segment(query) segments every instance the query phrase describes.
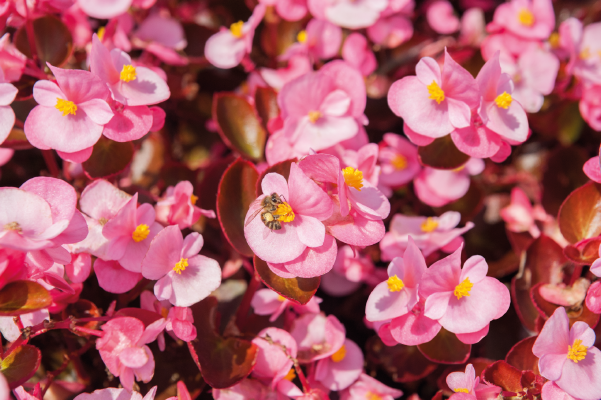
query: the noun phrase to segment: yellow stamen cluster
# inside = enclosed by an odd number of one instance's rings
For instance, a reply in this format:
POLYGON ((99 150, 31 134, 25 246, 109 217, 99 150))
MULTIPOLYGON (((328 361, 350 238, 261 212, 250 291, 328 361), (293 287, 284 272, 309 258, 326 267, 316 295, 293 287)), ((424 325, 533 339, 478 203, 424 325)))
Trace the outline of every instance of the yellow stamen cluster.
POLYGON ((107 29, 103 26, 99 28, 97 32, 97 36, 100 41, 102 41, 104 37, 106 30, 107 29))
POLYGON ((522 25, 530 27, 534 24, 535 20, 534 14, 529 10, 525 8, 522 8, 518 14, 518 20, 522 25))
POLYGON ((188 259, 186 258, 181 258, 179 262, 176 263, 174 268, 173 269, 177 274, 181 274, 181 272, 185 270, 188 265, 188 259))
POLYGON ((321 117, 321 113, 318 111, 311 111, 308 113, 309 121, 312 123, 316 123, 321 117))
POLYGON ((278 295, 278 299, 277 300, 281 302, 287 301, 286 300, 286 298, 280 295, 278 295))
POLYGON ((307 40, 307 34, 306 30, 301 30, 297 35, 297 41, 300 43, 305 43, 307 40))
POLYGON ((469 292, 470 292, 473 286, 474 285, 470 282, 469 278, 467 278, 455 287, 454 294, 457 298, 457 299, 461 299, 463 297, 470 296, 469 292))
POLYGON ((4 229, 7 230, 15 231, 18 233, 22 233, 22 228, 21 228, 19 223, 17 222, 12 222, 4 225, 4 229))
POLYGON ((396 274, 388 278, 387 283, 390 292, 396 292, 401 291, 404 287, 405 286, 402 280, 401 280, 396 274))
POLYGON ((504 92, 496 97, 495 101, 496 105, 500 108, 507 109, 511 104, 513 99, 512 99, 511 95, 504 91, 504 92))
POLYGON ((408 164, 407 159, 407 158, 402 155, 399 154, 394 157, 391 161, 391 165, 397 170, 402 170, 406 169, 408 164))
POLYGON ((76 115, 77 107, 72 101, 65 100, 60 98, 57 98, 57 103, 54 107, 64 114, 63 115, 63 116, 67 116, 69 114, 76 115))
POLYGON ((193 193, 190 197, 191 204, 194 205, 195 205, 198 199, 198 196, 195 196, 193 193))
POLYGON ((277 210, 272 214, 279 216, 279 221, 282 222, 291 222, 295 219, 295 215, 294 212, 291 207, 287 202, 283 202, 283 203, 278 205, 277 210))
POLYGON ((237 38, 241 38, 242 36, 242 32, 244 23, 243 21, 239 21, 230 25, 230 30, 233 36, 234 36, 237 38))
POLYGON ((145 224, 141 224, 136 227, 136 228, 132 235, 132 237, 135 242, 139 242, 146 239, 150 232, 149 230, 149 226, 145 224))
POLYGON ((466 388, 457 388, 453 390, 455 391, 453 392, 460 393, 469 393, 469 390, 466 388))
POLYGON ((568 346, 568 351, 567 358, 577 363, 580 361, 584 360, 587 354, 587 348, 582 344, 582 340, 576 338, 572 346, 568 346))
POLYGON ((346 354, 346 349, 344 344, 342 347, 331 356, 331 359, 335 362, 340 362, 345 358, 346 354))
POLYGON ((437 81, 431 81, 433 82, 429 85, 427 87, 430 97, 428 98, 435 100, 439 105, 445 99, 445 95, 444 92, 436 82, 437 81))
POLYGON ((553 32, 550 36, 548 40, 550 45, 553 49, 556 49, 560 47, 560 36, 558 32, 553 32))
POLYGON ((120 79, 125 82, 129 82, 136 79, 136 68, 132 65, 124 65, 120 74, 120 79))
POLYGON ((294 368, 291 368, 288 372, 284 378, 285 379, 289 381, 293 381, 294 380, 296 376, 294 368))
POLYGON ((381 400, 383 399, 382 396, 381 396, 377 394, 372 392, 368 392, 367 394, 366 392, 366 399, 369 400, 381 400))
POLYGON ((590 59, 592 55, 589 48, 587 47, 586 46, 579 54, 579 58, 583 60, 585 60, 590 59))
POLYGON ((346 184, 350 187, 352 187, 360 191, 363 186, 362 182, 363 180, 363 175, 361 170, 355 169, 351 167, 347 167, 342 170, 343 176, 346 184))
POLYGON ((420 226, 422 231, 428 233, 433 231, 437 228, 439 224, 437 220, 432 217, 428 217, 420 226))

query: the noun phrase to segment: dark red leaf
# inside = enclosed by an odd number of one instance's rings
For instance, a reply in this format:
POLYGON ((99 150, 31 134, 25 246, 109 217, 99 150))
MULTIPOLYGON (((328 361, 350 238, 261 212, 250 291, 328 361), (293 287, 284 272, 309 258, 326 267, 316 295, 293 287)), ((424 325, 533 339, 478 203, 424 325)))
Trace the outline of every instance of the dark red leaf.
POLYGON ((564 201, 559 211, 558 220, 560 230, 565 239, 571 243, 577 243, 584 239, 592 238, 601 235, 601 185, 592 181, 573 191, 564 201))
MULTIPOLYGON (((62 65, 70 58, 73 48, 73 39, 69 29, 60 19, 50 15, 46 15, 33 21, 33 26, 37 56, 45 68, 47 62, 57 67, 62 65)), ((18 50, 29 58, 33 58, 30 48, 25 25, 23 25, 15 34, 14 42, 18 50)))
POLYGON ((32 281, 14 281, 5 285, 0 291, 0 316, 14 316, 28 313, 48 307, 52 303, 52 299, 49 293, 44 287, 37 283, 32 281))
POLYGON ((486 368, 482 374, 482 377, 488 382, 497 386, 501 387, 504 391, 517 393, 522 390, 521 380, 522 372, 504 361, 497 361, 486 368))
POLYGON ((575 244, 571 245, 567 245, 564 249, 564 254, 571 260, 579 264, 588 265, 592 264, 599 256, 599 247, 601 244, 601 237, 596 237, 594 238, 586 239, 582 240, 575 244))
POLYGON ((16 150, 24 150, 29 149, 33 147, 29 142, 26 137, 23 130, 18 128, 13 128, 10 133, 6 140, 3 142, 1 147, 6 148, 10 148, 16 150))
POLYGON ((39 349, 31 345, 22 345, 15 349, 3 359, 0 364, 0 370, 8 382, 10 388, 13 389, 21 385, 34 375, 40 365, 41 359, 41 353, 39 349))
POLYGON ((277 117, 279 114, 279 108, 277 102, 277 92, 273 88, 267 87, 257 87, 254 98, 255 102, 255 107, 260 118, 264 129, 267 130, 267 126, 270 120, 277 117))
POLYGON ((582 149, 575 147, 565 147, 561 146, 550 153, 547 159, 542 182, 543 190, 541 202, 546 212, 551 215, 557 215, 562 203, 571 192, 589 181, 583 171, 583 166, 588 158, 586 154, 582 149))
POLYGON ((532 347, 537 338, 535 335, 534 337, 530 337, 523 340, 514 345, 508 353, 505 360, 508 364, 521 371, 532 371, 537 374, 540 374, 538 363, 539 358, 532 353, 532 347))
POLYGON ((203 178, 198 187, 197 192, 202 194, 199 198, 199 208, 210 210, 215 210, 217 206, 216 203, 218 188, 223 174, 229 165, 234 161, 234 157, 230 156, 222 159, 217 160, 209 165, 203 172, 203 178))
POLYGON ((455 169, 460 167, 468 161, 470 157, 466 154, 457 149, 450 136, 448 135, 441 138, 437 138, 430 144, 426 146, 421 146, 418 148, 418 152, 420 160, 423 165, 432 167, 438 169, 455 169))
POLYGON ((313 297, 319 286, 321 277, 307 278, 282 278, 273 273, 269 268, 266 262, 255 256, 254 261, 255 268, 261 279, 265 284, 267 286, 284 297, 299 304, 306 304, 313 297))
POLYGON ((102 136, 98 142, 93 147, 93 152, 89 159, 85 161, 82 165, 87 176, 92 179, 106 178, 117 174, 121 172, 129 165, 133 158, 134 150, 134 146, 132 142, 116 142, 102 136))
POLYGON ((456 335, 442 328, 438 334, 429 342, 417 346, 425 357, 434 362, 445 364, 461 364, 466 362, 470 355, 471 349, 471 345, 461 342, 456 335))
POLYGON ((115 314, 115 316, 131 317, 135 318, 139 320, 143 323, 145 327, 162 318, 160 314, 152 311, 138 308, 125 308, 118 310, 115 314))

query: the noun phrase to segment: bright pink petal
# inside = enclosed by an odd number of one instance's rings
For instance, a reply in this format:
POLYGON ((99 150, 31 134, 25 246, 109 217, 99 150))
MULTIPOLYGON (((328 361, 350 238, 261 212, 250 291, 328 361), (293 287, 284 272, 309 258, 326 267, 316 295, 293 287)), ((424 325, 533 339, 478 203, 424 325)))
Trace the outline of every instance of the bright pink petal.
POLYGON ((166 82, 155 72, 148 68, 136 66, 136 78, 130 82, 120 81, 110 87, 116 100, 130 106, 137 106, 158 104, 166 100, 170 97, 170 91, 166 82))
POLYGON ((155 280, 162 277, 173 269, 176 263, 180 261, 180 257, 183 244, 183 238, 181 232, 178 227, 172 225, 162 230, 152 241, 147 254, 142 263, 142 273, 145 278, 155 280))
POLYGON ((63 152, 56 150, 61 159, 75 163, 82 163, 89 159, 93 151, 93 147, 90 147, 76 152, 70 153, 63 152))
POLYGON ((246 52, 246 45, 243 38, 238 38, 233 35, 229 29, 225 29, 210 37, 205 44, 205 56, 210 63, 220 68, 228 69, 237 66, 242 60, 246 52))
POLYGON ((288 184, 286 180, 283 176, 276 173, 267 173, 263 179, 261 186, 264 195, 270 195, 274 193, 284 197, 286 199, 290 199, 288 188, 288 184))
POLYGON ((137 347, 129 347, 120 352, 119 359, 123 365, 129 368, 140 368, 149 361, 148 357, 145 352, 143 348, 137 347))
POLYGON ((298 257, 282 264, 284 268, 295 276, 305 278, 309 278, 323 275, 331 270, 336 259, 337 251, 337 243, 331 235, 326 235, 322 246, 312 248, 307 247, 303 253, 298 257))
POLYGON ((127 142, 140 139, 150 131, 153 125, 153 112, 146 106, 126 106, 121 110, 115 110, 114 115, 110 121, 104 126, 103 135, 110 139, 119 142, 127 142))
POLYGON ((417 345, 431 341, 438 333, 442 326, 436 321, 428 318, 421 314, 415 314, 411 312, 400 317, 396 318, 391 321, 390 328, 391 333, 394 339, 400 343, 409 346, 417 345))
POLYGON ((595 156, 590 159, 584 164, 583 169, 588 178, 598 183, 601 183, 601 165, 600 161, 599 156, 595 156))
POLYGON ((535 342, 532 350, 534 355, 541 357, 546 354, 567 354, 568 348, 573 343, 569 343, 569 323, 566 311, 564 307, 558 307, 551 317, 547 320, 535 342))
POLYGON ((361 349, 352 341, 346 339, 344 343, 346 352, 345 356, 341 361, 337 362, 331 358, 320 360, 317 364, 315 372, 315 377, 325 386, 331 390, 335 390, 339 391, 349 387, 352 383, 356 381, 362 372, 364 359, 361 349))
POLYGON ((68 99, 78 105, 93 99, 105 100, 109 94, 106 84, 100 80, 97 76, 88 71, 71 69, 61 69, 48 64, 49 67, 54 75, 61 90, 68 99))
POLYGON ((479 342, 488 334, 490 325, 488 325, 479 331, 471 333, 463 334, 456 334, 457 338, 461 341, 466 344, 474 344, 479 342))
POLYGON ((295 212, 302 215, 312 217, 321 221, 330 217, 332 213, 332 202, 326 193, 313 181, 306 176, 297 164, 293 163, 291 166, 288 187, 289 185, 290 204, 295 212))
POLYGON ((291 224, 295 224, 298 238, 306 246, 315 248, 320 246, 324 243, 326 230, 322 222, 315 218, 307 216, 301 216, 299 213, 291 224))
POLYGON ((467 278, 469 278, 471 283, 475 284, 479 282, 486 277, 488 270, 488 266, 486 262, 482 256, 472 256, 465 262, 463 268, 461 272, 460 280, 461 282, 467 278))
POLYGON ((116 261, 105 261, 98 258, 94 263, 94 270, 98 280, 99 286, 110 293, 124 293, 132 289, 142 278, 141 274, 126 270, 116 261))
POLYGON ((393 292, 389 290, 387 280, 377 285, 369 296, 366 306, 366 317, 368 321, 383 321, 395 318, 403 315, 409 312, 413 305, 411 302, 415 303, 417 301, 416 294, 414 289, 404 288, 399 291, 393 292))
POLYGON ((560 377, 555 383, 566 392, 572 396, 581 399, 596 399, 601 397, 601 382, 598 378, 601 374, 601 351, 595 347, 591 347, 587 351, 586 359, 574 364, 571 360, 566 360, 560 377))

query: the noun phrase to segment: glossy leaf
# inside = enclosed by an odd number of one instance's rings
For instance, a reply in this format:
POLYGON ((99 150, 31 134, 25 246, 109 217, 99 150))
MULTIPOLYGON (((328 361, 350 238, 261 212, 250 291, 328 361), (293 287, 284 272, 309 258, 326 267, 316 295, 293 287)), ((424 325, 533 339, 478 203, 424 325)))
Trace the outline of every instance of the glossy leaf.
POLYGON ((254 367, 258 352, 258 347, 248 340, 235 337, 224 338, 217 331, 217 299, 211 296, 192 306, 194 324, 197 330, 197 339, 188 343, 192 357, 202 373, 203 378, 211 387, 219 389, 231 387, 249 375, 254 367))
POLYGON ((258 114, 261 119, 263 127, 267 130, 269 121, 274 118, 278 117, 280 111, 277 102, 277 92, 273 88, 265 87, 257 87, 254 98, 255 102, 255 107, 258 114))
POLYGON ((423 165, 432 167, 438 169, 455 169, 460 167, 468 161, 470 157, 466 154, 457 149, 450 136, 448 135, 443 137, 435 139, 432 143, 426 146, 420 146, 418 149, 418 153, 420 160, 423 165))
MULTIPOLYGON (((33 21, 33 28, 37 55, 43 66, 45 66, 47 62, 57 67, 63 65, 71 55, 73 48, 73 39, 69 29, 60 19, 50 15, 46 15, 33 21)), ((30 48, 25 25, 24 25, 16 32, 14 41, 18 50, 29 58, 32 58, 32 53, 30 48)))
POLYGON ((218 126, 218 131, 225 143, 232 149, 253 160, 260 160, 263 158, 264 150, 267 134, 261 123, 259 118, 251 104, 242 96, 232 93, 215 93, 213 103, 212 115, 218 126))
POLYGON ((535 335, 522 340, 514 345, 508 353, 505 359, 506 362, 515 368, 522 371, 530 370, 537 374, 540 374, 538 363, 539 358, 532 353, 532 348, 537 338, 535 335))
POLYGON ((257 182, 256 191, 257 196, 262 195, 261 183, 266 174, 271 173, 277 173, 283 176, 287 180, 289 176, 290 172, 290 167, 293 162, 296 162, 296 159, 290 159, 292 160, 287 160, 273 165, 268 168, 261 173, 257 182))
POLYGON ((82 164, 85 172, 88 177, 92 179, 106 178, 117 174, 121 172, 129 165, 133 158, 134 150, 134 146, 132 142, 126 142, 122 143, 113 141, 103 136, 94 146, 92 154, 89 159, 82 164))
POLYGON ((548 155, 542 181, 543 189, 541 201, 542 205, 547 213, 554 216, 557 215, 564 200, 575 190, 589 181, 583 170, 583 165, 588 159, 587 154, 581 149, 573 146, 571 147, 561 147, 553 151, 548 155))
POLYGON ((583 264, 588 265, 592 264, 599 256, 599 247, 601 244, 601 238, 596 237, 589 239, 585 239, 573 245, 567 245, 564 249, 564 254, 571 260, 579 264, 583 264))
POLYGON ((39 349, 31 345, 22 345, 13 350, 11 353, 5 356, 0 363, 0 370, 8 382, 11 389, 13 389, 21 385, 34 375, 40 365, 41 359, 41 353, 39 349))
POLYGON ((37 283, 32 281, 14 281, 5 285, 0 291, 0 316, 14 316, 28 313, 51 306, 52 299, 49 293, 44 287, 37 283))
POLYGON ((6 140, 3 142, 1 147, 6 148, 10 148, 16 150, 24 150, 29 149, 33 147, 29 142, 26 137, 23 130, 18 128, 13 128, 10 133, 6 140))
POLYGON ((284 297, 299 304, 306 304, 315 294, 319 286, 321 277, 307 278, 282 278, 273 273, 269 268, 266 262, 254 256, 254 266, 262 281, 270 288, 284 297))
POLYGON ((471 345, 461 342, 456 335, 442 328, 438 334, 429 342, 417 346, 425 357, 434 362, 445 364, 461 364, 466 362, 470 355, 471 349, 471 345))
POLYGON ((522 376, 522 372, 504 361, 497 361, 489 366, 482 374, 484 379, 488 382, 497 386, 501 387, 504 391, 517 393, 522 390, 521 380, 522 376))
POLYGON ((248 245, 244 235, 244 229, 245 217, 250 205, 256 198, 255 193, 255 189, 259 174, 255 167, 251 162, 239 158, 227 168, 222 177, 219 186, 217 196, 217 215, 224 234, 233 248, 241 254, 251 258, 254 254, 248 245))
MULTIPOLYGON (((235 159, 235 158, 231 156, 217 160, 209 165, 202 173, 203 177, 195 192, 203 194, 199 198, 197 205, 202 209, 215 210, 217 206, 216 203, 219 184, 224 172, 235 159)), ((208 220, 219 223, 213 219, 208 220)))
POLYGON ((565 239, 571 243, 576 243, 584 239, 596 237, 601 233, 601 185, 592 181, 572 192, 564 201, 559 211, 558 220, 560 230, 565 239))

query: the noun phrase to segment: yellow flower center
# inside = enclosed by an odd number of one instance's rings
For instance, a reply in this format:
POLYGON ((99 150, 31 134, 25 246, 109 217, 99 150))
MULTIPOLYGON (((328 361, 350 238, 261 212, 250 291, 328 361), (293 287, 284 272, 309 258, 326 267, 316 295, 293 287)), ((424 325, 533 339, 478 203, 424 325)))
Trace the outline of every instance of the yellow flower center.
POLYGON ((194 205, 195 205, 198 199, 198 196, 196 196, 192 194, 190 197, 191 204, 194 205))
POLYGON ((396 170, 403 170, 407 168, 407 164, 408 164, 407 160, 405 156, 398 154, 400 155, 397 155, 392 159, 391 164, 396 170))
POLYGON ((335 352, 331 357, 332 360, 337 363, 341 361, 345 358, 346 354, 346 349, 344 344, 340 349, 335 352))
POLYGON ((362 182, 363 180, 363 175, 361 170, 355 169, 351 167, 347 167, 342 170, 343 176, 346 184, 350 187, 352 187, 360 191, 363 186, 362 182))
POLYGON ((405 286, 402 280, 401 280, 396 274, 388 278, 387 283, 390 292, 396 292, 401 291, 404 287, 405 286))
POLYGON ((293 381, 294 380, 296 376, 294 368, 291 368, 288 372, 284 378, 285 379, 289 381, 293 381))
POLYGON ((572 346, 568 346, 568 353, 567 358, 577 363, 580 361, 584 360, 587 354, 587 348, 582 344, 582 340, 576 338, 572 346))
POLYGON ((241 38, 242 36, 242 31, 244 23, 243 21, 239 21, 230 25, 230 30, 233 36, 234 36, 237 38, 241 38))
POLYGON ((287 300, 286 298, 280 295, 278 295, 278 299, 277 300, 281 302, 283 302, 287 300))
POLYGON ((7 230, 15 231, 18 233, 22 233, 22 228, 21 228, 19 223, 17 222, 12 222, 4 225, 4 229, 7 230))
POLYGON ((57 98, 57 103, 55 107, 57 109, 64 114, 62 115, 65 116, 69 114, 76 115, 77 107, 72 101, 64 100, 60 98, 57 98))
POLYGON ((508 109, 512 102, 512 98, 511 95, 504 91, 504 92, 496 97, 495 102, 496 104, 499 108, 508 109))
POLYGON ((295 215, 294 212, 291 207, 287 202, 283 202, 282 204, 279 204, 276 210, 273 214, 279 216, 279 221, 282 222, 291 222, 295 219, 295 215))
POLYGON ((104 226, 108 221, 108 219, 104 217, 101 217, 98 221, 101 226, 104 226))
POLYGON ((533 13, 529 10, 525 8, 522 8, 518 14, 518 21, 525 26, 529 27, 533 25, 535 21, 535 18, 533 13))
POLYGON ((467 277, 465 280, 455 287, 454 294, 457 298, 457 299, 461 299, 461 298, 466 296, 470 296, 469 292, 470 292, 473 286, 473 285, 467 277))
POLYGON ((185 270, 188 265, 188 259, 186 258, 181 258, 179 262, 176 263, 174 268, 173 269, 177 274, 181 274, 181 272, 185 270))
POLYGON ((99 28, 97 32, 98 39, 101 41, 103 40, 106 30, 107 29, 103 26, 99 28))
POLYGON ((375 393, 371 392, 367 392, 366 395, 366 399, 369 400, 382 400, 383 398, 379 395, 375 393))
POLYGON ((120 79, 125 82, 129 82, 136 79, 136 69, 134 66, 130 65, 124 65, 120 74, 120 79))
POLYGON ((297 41, 300 43, 305 43, 307 40, 307 34, 306 30, 303 30, 299 32, 297 36, 297 41))
POLYGON ((587 60, 588 59, 592 56, 589 48, 587 47, 586 46, 579 54, 579 58, 583 60, 587 60))
POLYGON ((437 228, 439 224, 438 221, 431 217, 428 217, 420 226, 422 231, 428 233, 433 231, 437 228))
POLYGON ((310 111, 308 114, 309 119, 311 123, 316 123, 321 117, 321 113, 318 111, 310 111))
POLYGON ((430 97, 428 98, 435 100, 439 105, 445 99, 445 95, 444 92, 436 82, 437 81, 431 81, 433 82, 429 85, 427 87, 430 97))
POLYGON ((548 40, 550 45, 553 49, 555 49, 559 48, 560 44, 560 36, 558 32, 553 32, 550 36, 548 40))
POLYGON ((453 390, 457 393, 469 393, 469 390, 466 388, 457 388, 453 390))
POLYGON ((149 226, 145 224, 141 224, 136 227, 136 228, 132 235, 132 237, 135 242, 139 242, 145 239, 146 239, 150 232, 149 230, 149 226))

